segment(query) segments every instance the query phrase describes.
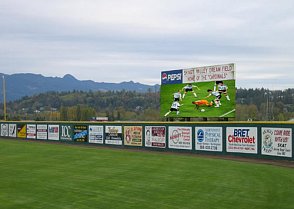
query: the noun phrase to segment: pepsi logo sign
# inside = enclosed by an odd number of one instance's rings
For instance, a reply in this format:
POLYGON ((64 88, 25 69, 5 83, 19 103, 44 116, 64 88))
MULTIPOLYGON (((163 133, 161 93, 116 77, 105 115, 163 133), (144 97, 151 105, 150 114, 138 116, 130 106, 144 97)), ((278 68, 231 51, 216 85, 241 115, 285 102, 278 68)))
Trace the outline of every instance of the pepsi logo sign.
POLYGON ((162 80, 167 80, 168 77, 166 73, 162 73, 162 80))
POLYGON ((182 83, 182 70, 175 70, 171 71, 168 71, 162 72, 161 76, 162 84, 171 84, 182 83))

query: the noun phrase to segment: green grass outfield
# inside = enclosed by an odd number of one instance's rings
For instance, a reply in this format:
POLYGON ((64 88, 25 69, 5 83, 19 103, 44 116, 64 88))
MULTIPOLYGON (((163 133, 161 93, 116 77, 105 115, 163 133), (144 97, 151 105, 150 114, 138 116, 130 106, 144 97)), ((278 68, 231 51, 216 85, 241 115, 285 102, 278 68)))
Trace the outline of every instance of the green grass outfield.
MULTIPOLYGON (((213 90, 215 82, 208 82, 192 83, 200 88, 198 91, 197 88, 193 88, 193 89, 197 95, 196 99, 192 92, 188 92, 185 97, 180 103, 180 104, 184 105, 180 109, 179 116, 174 112, 170 113, 167 117, 235 117, 235 96, 236 92, 235 87, 235 80, 228 80, 223 82, 228 86, 228 94, 231 100, 227 101, 226 97, 222 94, 221 103, 222 104, 219 108, 211 107, 202 107, 197 110, 195 109, 195 105, 192 104, 193 101, 200 100, 204 99, 210 101, 209 102, 215 99, 215 96, 210 96, 209 98, 205 98, 209 94, 206 89, 211 89, 213 90), (202 112, 199 110, 203 109, 206 111, 202 112)), ((160 102, 160 116, 163 117, 169 110, 173 101, 173 93, 177 92, 180 88, 182 91, 181 93, 183 96, 184 92, 182 88, 188 84, 169 84, 165 85, 161 85, 160 102)))
POLYGON ((118 208, 164 208, 171 209, 175 208, 222 209, 254 209, 279 209, 294 208, 294 169, 290 168, 217 159, 210 159, 195 155, 184 155, 149 152, 139 152, 130 150, 106 149, 89 146, 68 146, 60 144, 43 143, 21 140, 0 139, 0 209, 61 209, 118 208))

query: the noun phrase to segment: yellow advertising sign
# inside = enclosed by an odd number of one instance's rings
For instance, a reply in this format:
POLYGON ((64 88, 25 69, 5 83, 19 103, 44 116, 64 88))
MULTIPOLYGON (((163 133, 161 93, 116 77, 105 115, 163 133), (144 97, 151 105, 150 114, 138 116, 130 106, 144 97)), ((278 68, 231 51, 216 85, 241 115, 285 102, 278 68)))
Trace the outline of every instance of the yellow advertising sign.
POLYGON ((17 137, 20 138, 26 138, 26 124, 18 124, 17 127, 17 137))
POLYGON ((124 145, 135 146, 142 146, 142 126, 124 126, 124 145))

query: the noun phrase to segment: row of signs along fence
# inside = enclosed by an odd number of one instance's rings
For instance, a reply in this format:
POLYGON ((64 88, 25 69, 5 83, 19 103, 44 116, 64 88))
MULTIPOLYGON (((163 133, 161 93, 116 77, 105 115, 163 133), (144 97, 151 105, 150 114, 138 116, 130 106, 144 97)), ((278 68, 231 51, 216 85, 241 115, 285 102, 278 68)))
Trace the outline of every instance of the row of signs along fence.
POLYGON ((175 151, 185 151, 197 153, 207 153, 229 155, 242 155, 259 158, 264 158, 294 160, 293 154, 293 123, 285 123, 281 124, 275 123, 199 123, 106 123, 99 124, 95 123, 44 123, 2 122, 0 128, 1 137, 17 138, 22 139, 59 141, 107 145, 128 147, 139 147, 149 149, 175 151))

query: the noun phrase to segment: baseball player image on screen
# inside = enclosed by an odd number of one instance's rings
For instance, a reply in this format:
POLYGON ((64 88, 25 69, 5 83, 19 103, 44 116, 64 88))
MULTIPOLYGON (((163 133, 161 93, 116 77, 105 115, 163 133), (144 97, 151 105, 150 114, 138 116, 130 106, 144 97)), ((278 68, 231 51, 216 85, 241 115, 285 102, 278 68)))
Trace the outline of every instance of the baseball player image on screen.
POLYGON ((195 105, 195 109, 199 109, 199 107, 204 106, 205 107, 209 107, 213 106, 214 102, 213 101, 209 102, 208 100, 196 100, 198 101, 194 101, 191 103, 195 105))
POLYGON ((170 110, 164 115, 165 117, 169 115, 170 113, 174 111, 175 113, 176 111, 177 116, 180 112, 179 113, 179 109, 181 105, 178 101, 174 101, 171 106, 170 110))
POLYGON ((207 98, 213 95, 214 97, 215 95, 214 103, 215 101, 216 106, 214 107, 218 107, 216 108, 220 107, 221 103, 220 104, 221 95, 218 91, 214 91, 210 89, 209 89, 206 91, 210 94, 205 98, 207 98))
POLYGON ((230 98, 228 94, 228 89, 227 85, 224 84, 223 81, 217 81, 215 82, 214 91, 216 91, 216 84, 217 86, 217 91, 225 96, 228 101, 230 101, 230 98))
POLYGON ((178 90, 178 92, 175 92, 173 95, 174 101, 181 101, 182 99, 181 90, 178 90))
POLYGON ((183 100, 185 96, 188 92, 192 92, 195 97, 197 97, 197 95, 194 90, 193 88, 198 88, 196 89, 200 90, 198 87, 198 86, 190 84, 187 85, 183 87, 184 94, 183 95, 183 100))

